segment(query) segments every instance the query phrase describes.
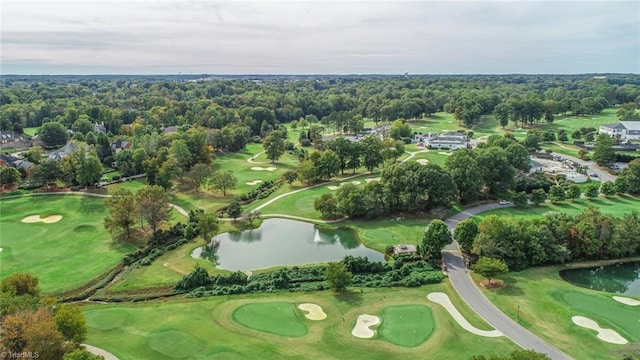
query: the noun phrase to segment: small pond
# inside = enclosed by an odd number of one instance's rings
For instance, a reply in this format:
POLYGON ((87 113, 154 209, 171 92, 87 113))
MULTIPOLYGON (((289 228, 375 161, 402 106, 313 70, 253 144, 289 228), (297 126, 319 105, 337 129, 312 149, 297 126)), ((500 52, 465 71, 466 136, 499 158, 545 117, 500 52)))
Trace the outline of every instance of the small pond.
POLYGON ((560 271, 560 276, 565 280, 575 285, 595 290, 635 296, 640 296, 640 261, 636 261, 588 268, 568 269, 560 271))
POLYGON ((327 229, 319 228, 309 223, 285 219, 266 219, 260 228, 239 232, 233 232, 216 235, 210 244, 193 250, 192 256, 198 258, 204 258, 217 264, 218 268, 228 270, 253 270, 279 266, 289 266, 319 263, 342 260, 346 255, 363 256, 372 261, 384 261, 384 254, 365 247, 359 242, 354 231, 347 229, 327 229))

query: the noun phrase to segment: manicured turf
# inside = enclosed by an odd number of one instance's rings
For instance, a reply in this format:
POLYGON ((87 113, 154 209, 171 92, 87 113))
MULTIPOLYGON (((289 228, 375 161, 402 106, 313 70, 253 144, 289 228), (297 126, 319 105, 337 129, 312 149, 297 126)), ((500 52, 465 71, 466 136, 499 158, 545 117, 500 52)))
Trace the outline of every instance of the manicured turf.
POLYGON ((431 308, 423 305, 404 305, 400 306, 391 306, 384 309, 381 314, 382 322, 379 332, 384 339, 394 344, 407 347, 414 347, 425 341, 431 334, 435 328, 435 325, 431 308))
MULTIPOLYGON (((594 320, 602 327, 613 329, 632 343, 640 343, 640 311, 636 308, 616 302, 610 297, 616 294, 594 291, 578 287, 566 282, 560 278, 559 272, 565 266, 551 266, 510 273, 500 278, 507 284, 504 288, 490 291, 483 289, 484 294, 506 314, 576 359, 620 359, 619 351, 628 347, 604 342, 597 338, 594 331, 574 325, 570 317, 577 315, 585 316, 594 320)), ((481 281, 481 277, 473 273, 476 282, 481 281)))
POLYGON ((294 304, 289 302, 258 302, 260 303, 247 304, 240 307, 233 312, 233 319, 240 324, 255 330, 262 331, 282 336, 293 337, 300 337, 305 335, 309 332, 301 319, 301 314, 294 304))
MULTIPOLYGON (((488 339, 471 334, 459 327, 442 307, 432 306, 426 298, 427 293, 435 291, 446 291, 463 314, 477 327, 487 327, 459 299, 447 283, 412 289, 364 289, 364 294, 357 291, 342 295, 335 295, 331 292, 261 294, 228 296, 194 299, 180 299, 130 304, 89 305, 82 308, 87 319, 88 335, 86 343, 106 349, 122 359, 171 359, 177 354, 152 347, 151 341, 156 334, 168 331, 179 331, 181 341, 196 343, 197 352, 186 349, 184 357, 200 359, 283 359, 287 358, 306 359, 395 359, 424 358, 424 354, 433 354, 434 358, 445 359, 466 359, 476 354, 505 353, 516 350, 517 346, 505 338, 488 339), (386 307, 408 305, 415 306, 422 304, 430 307, 437 330, 424 342, 412 348, 392 344, 382 338, 358 339, 350 334, 358 315, 365 313, 381 314, 386 307), (233 320, 235 311, 247 305, 261 302, 272 303, 286 303, 291 308, 300 303, 310 302, 320 305, 328 316, 324 321, 308 321, 299 310, 295 310, 297 315, 306 326, 308 334, 298 337, 283 336, 246 327, 233 320), (206 342, 203 348, 198 348, 195 338, 206 342)), ((267 326, 280 326, 275 323, 267 326)))
POLYGON ((630 213, 634 210, 640 209, 640 198, 628 196, 615 196, 608 198, 600 197, 592 200, 584 199, 584 198, 574 202, 567 201, 556 204, 547 203, 536 206, 531 206, 524 208, 514 208, 512 207, 499 209, 479 214, 473 218, 479 221, 490 215, 522 217, 531 218, 540 217, 550 212, 562 212, 573 215, 580 213, 586 207, 590 205, 598 208, 604 213, 620 216, 630 213))
POLYGON ((133 249, 134 245, 114 242, 103 226, 105 211, 102 198, 65 195, 46 195, 0 200, 0 246, 4 249, 0 254, 2 269, 0 277, 4 278, 16 272, 29 272, 39 277, 41 290, 45 293, 59 292, 79 287, 119 263, 124 255, 133 249), (55 223, 21 223, 22 218, 31 215, 38 215, 45 217, 49 215, 61 215, 62 219, 55 223))
POLYGON ((157 353, 173 358, 190 358, 202 351, 206 345, 206 340, 197 338, 184 331, 172 329, 160 330, 152 332, 149 337, 149 347, 157 353))

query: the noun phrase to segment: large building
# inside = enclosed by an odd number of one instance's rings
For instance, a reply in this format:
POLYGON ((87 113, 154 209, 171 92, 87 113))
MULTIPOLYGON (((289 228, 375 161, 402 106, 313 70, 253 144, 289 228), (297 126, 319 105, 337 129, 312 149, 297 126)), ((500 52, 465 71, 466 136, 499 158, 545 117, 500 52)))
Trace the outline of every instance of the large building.
POLYGON ((418 134, 414 136, 414 141, 420 146, 424 146, 428 148, 437 149, 457 150, 463 148, 470 148, 470 142, 466 134, 462 132, 447 132, 440 134, 418 134))
POLYGON ((610 135, 612 137, 618 137, 622 140, 640 140, 640 121, 624 121, 613 124, 603 125, 599 126, 599 132, 610 135))

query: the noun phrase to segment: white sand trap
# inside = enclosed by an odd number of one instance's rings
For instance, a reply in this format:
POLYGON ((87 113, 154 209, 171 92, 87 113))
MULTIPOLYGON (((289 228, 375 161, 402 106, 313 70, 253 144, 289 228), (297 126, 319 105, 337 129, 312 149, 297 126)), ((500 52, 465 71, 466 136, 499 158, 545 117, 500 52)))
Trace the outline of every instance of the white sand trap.
MULTIPOLYGON (((616 301, 622 303, 626 305, 633 306, 640 306, 640 301, 633 299, 625 297, 615 296, 611 297, 616 301)), ((0 250, 1 252, 1 247, 0 250)))
POLYGON ((338 186, 328 186, 327 188, 330 190, 336 190, 340 187, 338 186))
POLYGON ((447 294, 440 292, 435 292, 427 295, 428 299, 443 306, 451 315, 458 324, 466 330, 472 333, 480 336, 489 337, 499 337, 504 335, 498 330, 487 331, 478 329, 469 323, 451 302, 447 294))
POLYGON ((426 165, 429 161, 428 159, 417 159, 416 162, 422 165, 426 165))
POLYGON ((1 248, 0 246, 0 252, 4 251, 3 250, 2 246, 1 248))
POLYGON ((449 156, 453 154, 452 152, 438 152, 438 154, 449 156))
POLYGON ((317 321, 326 319, 327 315, 319 305, 311 303, 303 303, 298 305, 298 309, 299 309, 305 312, 305 318, 312 320, 317 321))
POLYGON ((382 179, 379 177, 375 177, 377 178, 369 178, 365 179, 365 182, 368 183, 375 181, 379 181, 382 179))
POLYGON ((351 183, 354 185, 359 185, 362 183, 359 181, 352 181, 351 183))
POLYGON ((261 181, 263 180, 252 180, 254 181, 246 182, 247 185, 256 185, 263 182, 261 181))
POLYGON ((579 326, 597 331, 598 333, 597 337, 601 340, 611 343, 616 344, 626 344, 629 342, 618 334, 615 330, 603 328, 600 327, 597 322, 589 318, 581 316, 573 316, 572 320, 575 324, 579 326))
POLYGON ((276 170, 276 167, 265 167, 267 168, 259 167, 252 167, 251 170, 258 171, 269 171, 271 172, 276 170))
POLYGON ((21 221, 21 222, 26 223, 34 223, 38 222, 49 223, 54 223, 59 221, 63 218, 62 217, 61 215, 54 215, 48 216, 44 218, 41 218, 40 215, 33 215, 25 217, 21 221))
POLYGON ((369 328, 379 324, 381 320, 376 316, 367 314, 363 314, 358 316, 357 322, 353 329, 351 333, 353 336, 366 339, 371 338, 375 335, 375 331, 369 328))

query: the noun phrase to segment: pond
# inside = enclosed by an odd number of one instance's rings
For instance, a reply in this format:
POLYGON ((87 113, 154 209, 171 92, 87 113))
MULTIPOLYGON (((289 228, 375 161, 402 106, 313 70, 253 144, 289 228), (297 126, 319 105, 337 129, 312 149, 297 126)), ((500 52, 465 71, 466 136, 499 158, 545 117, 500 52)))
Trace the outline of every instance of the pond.
POLYGON ((210 244, 193 250, 192 256, 198 258, 204 258, 217 264, 220 269, 236 271, 253 270, 279 266, 289 266, 319 263, 342 260, 346 255, 363 256, 372 261, 384 261, 384 255, 374 250, 364 247, 358 240, 354 231, 347 229, 323 229, 309 223, 285 219, 266 219, 260 228, 239 232, 233 232, 216 235, 210 244))
POLYGON ((635 296, 640 296, 640 260, 634 262, 630 262, 586 268, 568 269, 560 271, 560 276, 565 280, 575 285, 595 290, 635 296))

